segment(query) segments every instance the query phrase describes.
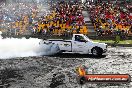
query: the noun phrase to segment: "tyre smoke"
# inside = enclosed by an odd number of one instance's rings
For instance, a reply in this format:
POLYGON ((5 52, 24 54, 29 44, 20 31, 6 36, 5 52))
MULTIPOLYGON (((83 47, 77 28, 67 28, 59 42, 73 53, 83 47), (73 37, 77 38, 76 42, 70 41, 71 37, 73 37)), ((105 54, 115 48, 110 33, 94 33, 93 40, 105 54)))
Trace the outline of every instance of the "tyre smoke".
POLYGON ((41 43, 40 45, 40 41, 42 41, 41 39, 33 38, 25 39, 27 38, 20 38, 22 39, 14 38, 10 38, 2 39, 2 36, 0 36, 0 59, 10 58, 19 57, 23 57, 36 56, 47 55, 51 55, 57 53, 57 52, 59 49, 57 45, 51 43, 47 44, 43 44, 41 43))

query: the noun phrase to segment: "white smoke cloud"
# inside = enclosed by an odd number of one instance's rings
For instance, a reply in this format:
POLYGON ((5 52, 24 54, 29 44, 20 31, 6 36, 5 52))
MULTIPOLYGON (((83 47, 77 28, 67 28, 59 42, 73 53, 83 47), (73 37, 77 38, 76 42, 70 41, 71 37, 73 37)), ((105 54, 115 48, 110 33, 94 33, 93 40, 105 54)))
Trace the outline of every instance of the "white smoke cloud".
POLYGON ((24 57, 35 56, 46 55, 50 55, 55 54, 58 50, 58 46, 54 44, 47 44, 49 45, 44 44, 40 44, 38 43, 42 40, 41 39, 33 38, 28 39, 24 38, 20 39, 16 38, 10 38, 2 39, 1 35, 0 38, 0 59, 10 58, 17 57, 24 57))

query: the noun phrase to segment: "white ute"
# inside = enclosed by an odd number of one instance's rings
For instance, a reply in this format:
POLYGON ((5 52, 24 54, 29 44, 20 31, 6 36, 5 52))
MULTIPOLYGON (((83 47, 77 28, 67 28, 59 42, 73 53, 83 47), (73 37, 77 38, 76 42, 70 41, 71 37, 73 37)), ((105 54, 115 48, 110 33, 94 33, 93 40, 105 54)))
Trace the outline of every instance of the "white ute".
POLYGON ((107 49, 107 44, 103 43, 94 42, 87 37, 86 35, 80 34, 73 34, 72 40, 55 39, 49 39, 44 41, 44 43, 53 43, 58 45, 60 50, 59 54, 60 53, 64 52, 67 53, 72 53, 87 54, 92 54, 96 56, 99 56, 103 54, 104 53, 106 53, 107 49))

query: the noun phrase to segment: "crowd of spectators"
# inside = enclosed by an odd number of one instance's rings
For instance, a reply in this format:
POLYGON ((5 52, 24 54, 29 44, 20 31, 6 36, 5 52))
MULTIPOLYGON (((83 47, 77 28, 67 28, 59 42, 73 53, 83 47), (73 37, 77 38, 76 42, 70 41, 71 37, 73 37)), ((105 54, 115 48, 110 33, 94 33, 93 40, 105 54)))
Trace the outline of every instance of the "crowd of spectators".
POLYGON ((28 4, 24 3, 11 3, 13 4, 9 3, 11 4, 1 6, 0 13, 0 30, 9 32, 14 33, 14 31, 17 31, 18 33, 23 32, 23 31, 28 29, 30 23, 32 23, 34 18, 35 18, 35 17, 37 13, 37 6, 33 4, 29 4, 28 2, 28 4))
MULTIPOLYGON (((30 3, 16 3, 3 6, 1 6, 0 13, 0 30, 4 28, 9 29, 8 31, 13 31, 15 30, 19 32, 17 33, 22 33, 27 30, 29 30, 34 34, 54 35, 70 35, 74 33, 77 33, 88 34, 88 30, 87 26, 84 21, 84 18, 82 12, 84 8, 83 7, 82 3, 78 2, 78 0, 73 1, 75 2, 70 1, 66 2, 66 1, 47 2, 50 9, 44 9, 48 11, 44 12, 42 12, 41 16, 38 8, 41 6, 38 2, 38 4, 30 3), (40 16, 37 15, 39 14, 40 16)), ((126 35, 132 33, 132 21, 131 4, 124 2, 125 3, 122 7, 121 4, 122 3, 108 2, 103 2, 100 0, 98 0, 100 1, 95 3, 91 0, 88 4, 89 4, 88 9, 90 13, 90 18, 94 26, 95 32, 96 30, 97 35, 101 36, 106 35, 110 35, 112 36, 117 34, 126 35)), ((41 5, 43 6, 41 7, 47 7, 45 6, 41 5)), ((87 2, 83 3, 86 4, 87 2)))
POLYGON ((112 36, 116 34, 127 34, 132 33, 132 20, 131 5, 129 3, 125 2, 124 3, 124 4, 119 3, 121 2, 113 2, 109 0, 109 2, 102 2, 102 0, 99 1, 101 2, 96 3, 91 6, 89 6, 90 18, 91 19, 94 26, 95 31, 97 31, 97 34, 101 36, 106 35, 104 36, 109 35, 111 35, 112 36))
POLYGON ((34 28, 33 28, 35 35, 36 33, 43 34, 48 34, 46 33, 53 35, 70 35, 74 33, 78 33, 87 34, 88 32, 87 26, 86 26, 84 22, 84 18, 82 14, 82 7, 81 3, 77 2, 72 2, 68 1, 70 2, 60 1, 62 2, 57 2, 53 4, 51 4, 51 9, 50 14, 44 15, 40 17, 38 22, 34 24, 34 28))

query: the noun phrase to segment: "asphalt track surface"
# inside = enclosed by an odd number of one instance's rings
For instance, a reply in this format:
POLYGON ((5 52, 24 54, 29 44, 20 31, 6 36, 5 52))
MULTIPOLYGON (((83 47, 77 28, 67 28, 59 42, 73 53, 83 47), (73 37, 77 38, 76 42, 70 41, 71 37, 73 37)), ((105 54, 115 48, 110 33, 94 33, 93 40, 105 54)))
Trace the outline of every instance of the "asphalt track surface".
POLYGON ((124 84, 119 83, 114 84, 110 83, 87 83, 83 85, 78 84, 77 79, 77 75, 75 71, 75 68, 81 65, 85 65, 88 69, 89 74, 90 73, 97 74, 111 74, 115 73, 124 74, 130 74, 131 77, 132 75, 132 47, 109 47, 108 50, 106 57, 104 54, 102 57, 95 57, 91 55, 68 54, 60 54, 52 56, 29 57, 6 59, 0 59, 0 88, 48 88, 132 88, 132 82, 128 83, 122 83, 124 84))

